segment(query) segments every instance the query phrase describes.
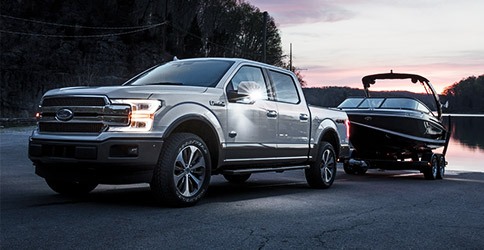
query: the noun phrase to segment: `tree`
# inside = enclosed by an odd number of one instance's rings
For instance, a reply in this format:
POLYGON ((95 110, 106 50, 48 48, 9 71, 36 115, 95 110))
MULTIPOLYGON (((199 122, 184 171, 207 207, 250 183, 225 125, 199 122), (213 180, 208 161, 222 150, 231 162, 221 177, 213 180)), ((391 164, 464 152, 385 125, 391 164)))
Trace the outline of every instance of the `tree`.
MULTIPOLYGON (((50 89, 78 85, 119 85, 134 75, 151 66, 170 60, 176 55, 179 59, 205 56, 218 57, 238 57, 260 61, 262 54, 262 38, 263 16, 258 8, 242 0, 136 0, 72 1, 50 0, 36 1, 3 1, 0 7, 2 15, 0 19, 1 30, 34 34, 30 36, 8 33, 1 33, 0 117, 32 117, 43 93, 50 89), (139 32, 130 33, 135 28, 113 29, 104 29, 108 27, 137 27, 165 23, 139 32), (109 35, 110 33, 127 33, 123 35, 109 35), (5 16, 10 16, 23 19, 13 19, 5 16)), ((267 26, 267 63, 279 66, 283 65, 283 55, 279 31, 273 18, 269 16, 267 26)))
POLYGON ((482 75, 478 77, 473 76, 463 79, 446 88, 443 93, 442 96, 443 101, 449 101, 449 108, 444 111, 450 112, 467 113, 484 113, 484 75, 482 75))

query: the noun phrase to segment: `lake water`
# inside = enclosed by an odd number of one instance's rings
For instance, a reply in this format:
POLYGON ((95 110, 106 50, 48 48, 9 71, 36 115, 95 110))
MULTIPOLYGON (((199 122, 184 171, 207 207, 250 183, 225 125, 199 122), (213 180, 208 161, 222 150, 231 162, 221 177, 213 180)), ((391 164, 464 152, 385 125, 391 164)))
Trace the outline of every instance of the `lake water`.
MULTIPOLYGON (((460 170, 484 172, 484 115, 467 116, 455 115, 451 115, 452 127, 452 134, 446 156, 448 163, 447 170, 460 170)), ((447 118, 444 118, 444 124, 448 124, 447 118)))

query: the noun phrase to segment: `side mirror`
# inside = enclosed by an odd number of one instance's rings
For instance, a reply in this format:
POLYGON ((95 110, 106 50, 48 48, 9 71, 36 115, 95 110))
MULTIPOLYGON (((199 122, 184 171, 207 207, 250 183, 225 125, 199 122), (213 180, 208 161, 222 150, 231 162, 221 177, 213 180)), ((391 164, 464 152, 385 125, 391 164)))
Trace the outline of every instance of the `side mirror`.
POLYGON ((229 102, 236 102, 236 101, 241 99, 245 97, 244 95, 241 95, 237 92, 239 91, 233 90, 228 90, 227 93, 227 95, 229 102))
POLYGON ((233 102, 249 104, 253 104, 256 100, 261 99, 262 95, 262 91, 260 85, 253 81, 242 81, 238 86, 238 91, 232 90, 227 91, 227 96, 230 102, 233 102))
POLYGON ((255 94, 253 93, 257 93, 261 91, 260 85, 253 81, 242 81, 238 86, 238 93, 241 95, 247 96, 251 96, 255 94))

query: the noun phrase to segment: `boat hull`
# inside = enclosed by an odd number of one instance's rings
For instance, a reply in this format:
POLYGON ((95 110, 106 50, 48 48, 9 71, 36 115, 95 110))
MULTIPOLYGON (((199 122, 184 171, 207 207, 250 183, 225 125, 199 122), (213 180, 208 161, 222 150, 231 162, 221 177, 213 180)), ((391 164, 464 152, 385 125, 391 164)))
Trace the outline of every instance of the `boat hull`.
POLYGON ((429 151, 444 146, 447 132, 443 126, 431 117, 418 112, 413 113, 411 112, 392 111, 388 112, 370 111, 357 111, 346 111, 350 120, 350 140, 353 146, 360 157, 368 157, 377 159, 386 158, 410 158, 420 153, 429 151))

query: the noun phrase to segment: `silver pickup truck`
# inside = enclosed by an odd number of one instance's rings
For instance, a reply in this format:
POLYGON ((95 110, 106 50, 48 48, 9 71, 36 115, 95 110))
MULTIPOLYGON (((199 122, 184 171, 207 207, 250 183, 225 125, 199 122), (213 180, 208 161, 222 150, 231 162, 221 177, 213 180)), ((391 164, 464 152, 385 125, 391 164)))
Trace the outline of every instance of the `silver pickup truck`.
POLYGON ((45 179, 48 185, 56 192, 69 195, 87 194, 100 184, 150 183, 155 198, 162 203, 173 206, 190 206, 200 200, 206 192, 212 175, 221 174, 230 182, 240 183, 246 181, 252 173, 271 171, 279 172, 295 169, 304 169, 308 184, 315 188, 329 188, 335 179, 338 160, 349 156, 349 148, 347 115, 341 111, 312 107, 307 104, 297 79, 292 72, 276 67, 244 59, 205 58, 172 61, 146 70, 120 86, 100 87, 73 87, 50 90, 42 98, 37 115, 39 125, 33 132, 29 142, 29 157, 34 164, 36 173, 45 179))

